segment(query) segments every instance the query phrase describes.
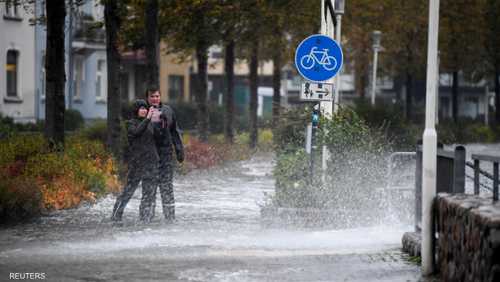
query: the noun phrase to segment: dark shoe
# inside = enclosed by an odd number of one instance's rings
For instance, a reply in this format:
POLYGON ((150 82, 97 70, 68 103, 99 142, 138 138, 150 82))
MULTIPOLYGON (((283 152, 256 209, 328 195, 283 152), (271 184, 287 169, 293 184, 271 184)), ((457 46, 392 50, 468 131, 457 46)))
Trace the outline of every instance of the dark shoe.
POLYGON ((120 216, 115 215, 111 216, 111 221, 116 222, 120 222, 122 221, 122 217, 120 216))
POLYGON ((175 223, 176 219, 175 221, 175 218, 171 217, 165 217, 164 223, 167 224, 171 224, 175 223))
POLYGON ((113 221, 112 224, 113 227, 123 227, 124 225, 125 224, 121 221, 113 221))

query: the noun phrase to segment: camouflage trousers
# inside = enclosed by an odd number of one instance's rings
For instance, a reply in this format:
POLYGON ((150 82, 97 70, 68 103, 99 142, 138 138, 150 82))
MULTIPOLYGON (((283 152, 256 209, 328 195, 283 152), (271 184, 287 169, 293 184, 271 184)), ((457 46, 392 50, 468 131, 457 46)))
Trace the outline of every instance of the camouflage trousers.
POLYGON ((130 166, 127 178, 127 183, 122 192, 118 197, 114 206, 112 216, 112 220, 121 221, 125 207, 133 195, 139 184, 142 180, 142 196, 139 211, 139 216, 141 221, 150 222, 154 216, 154 205, 156 189, 158 182, 158 171, 156 167, 144 165, 145 166, 130 166))
POLYGON ((163 213, 166 220, 175 220, 175 203, 173 185, 173 173, 174 167, 172 155, 172 149, 168 147, 159 147, 158 150, 160 158, 158 176, 159 188, 161 196, 163 213))

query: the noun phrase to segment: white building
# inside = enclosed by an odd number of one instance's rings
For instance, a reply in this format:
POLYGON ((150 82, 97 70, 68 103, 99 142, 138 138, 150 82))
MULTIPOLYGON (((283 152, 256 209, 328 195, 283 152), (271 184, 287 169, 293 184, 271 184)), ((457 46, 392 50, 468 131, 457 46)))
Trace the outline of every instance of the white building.
POLYGON ((36 117, 35 114, 35 30, 28 20, 33 16, 26 12, 22 6, 13 4, 14 1, 3 1, 0 5, 0 38, 0 82, 0 113, 4 116, 12 117, 16 122, 34 122, 36 117))
MULTIPOLYGON (((106 118, 107 112, 107 93, 106 50, 104 28, 92 28, 95 22, 103 20, 103 7, 94 0, 85 0, 71 10, 67 7, 65 34, 65 65, 66 75, 65 96, 66 108, 79 111, 85 119, 106 118)), ((44 59, 46 51, 46 25, 36 24, 36 57, 37 105, 37 119, 45 119, 45 80, 44 59)), ((36 0, 36 11, 37 17, 44 17, 45 1, 36 0)))

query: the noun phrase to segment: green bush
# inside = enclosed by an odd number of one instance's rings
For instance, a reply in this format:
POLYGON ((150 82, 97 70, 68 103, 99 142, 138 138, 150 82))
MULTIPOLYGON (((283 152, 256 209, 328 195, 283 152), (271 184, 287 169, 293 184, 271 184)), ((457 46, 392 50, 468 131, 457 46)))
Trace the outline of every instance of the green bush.
POLYGON ((222 133, 223 133, 224 127, 224 115, 225 111, 224 107, 216 105, 211 105, 209 108, 209 128, 210 132, 215 134, 222 133))
POLYGON ((91 124, 79 131, 79 134, 85 138, 102 142, 104 144, 106 144, 107 140, 107 124, 105 120, 96 120, 91 124))
POLYGON ((44 121, 38 121, 35 123, 15 123, 12 117, 3 116, 0 112, 0 139, 9 137, 19 132, 42 132, 44 128, 44 121))
POLYGON ((312 191, 317 185, 311 184, 310 167, 309 169, 310 160, 309 156, 304 149, 298 149, 294 152, 290 151, 279 154, 277 158, 277 163, 273 171, 276 182, 276 192, 274 198, 276 205, 280 207, 292 207, 296 208, 307 207, 317 207, 322 204, 315 201, 312 191))
POLYGON ((449 119, 442 120, 437 126, 438 140, 443 143, 447 144, 460 143, 464 144, 469 143, 483 142, 484 143, 498 142, 500 138, 499 130, 492 127, 485 126, 484 124, 468 118, 460 118, 457 123, 449 119))
POLYGON ((171 105, 176 115, 178 126, 183 130, 193 130, 196 128, 196 124, 197 118, 196 120, 197 112, 196 105, 193 103, 177 103, 171 105))
POLYGON ((385 138, 390 139, 392 144, 396 147, 402 150, 413 148, 423 132, 423 128, 406 120, 403 112, 396 104, 378 104, 374 106, 366 99, 356 99, 354 106, 354 111, 358 114, 360 118, 364 120, 369 127, 381 132, 385 133, 385 138))
POLYGON ((8 138, 0 141, 0 166, 4 166, 10 163, 20 160, 25 161, 32 157, 37 155, 42 154, 49 152, 48 144, 45 138, 41 134, 37 133, 31 134, 15 134, 8 138))
MULTIPOLYGON (((391 143, 385 138, 383 133, 371 128, 353 111, 346 109, 342 109, 330 120, 322 118, 319 125, 318 138, 318 148, 324 145, 328 147, 331 156, 325 176, 325 183, 321 184, 321 156, 318 149, 314 151, 314 160, 315 174, 312 178, 309 174, 310 167, 310 155, 305 153, 301 143, 282 144, 286 149, 277 151, 277 164, 274 173, 276 184, 275 202, 280 206, 293 207, 329 208, 340 204, 346 209, 355 209, 359 201, 373 196, 373 188, 383 185, 386 163, 385 156, 391 147, 391 143)), ((304 139, 303 128, 297 138, 304 139)))
POLYGON ((84 124, 84 119, 82 115, 78 110, 72 109, 68 109, 65 111, 64 118, 64 126, 65 130, 69 131, 73 131, 82 128, 84 124))
POLYGON ((40 190, 37 186, 34 179, 22 176, 14 177, 1 173, 0 176, 0 222, 13 222, 26 219, 40 214, 42 210, 42 198, 40 190))
POLYGON ((274 145, 278 152, 289 150, 295 151, 298 148, 304 148, 305 144, 305 130, 307 125, 311 118, 312 108, 308 107, 299 107, 294 109, 284 111, 280 116, 277 127, 273 129, 274 145))

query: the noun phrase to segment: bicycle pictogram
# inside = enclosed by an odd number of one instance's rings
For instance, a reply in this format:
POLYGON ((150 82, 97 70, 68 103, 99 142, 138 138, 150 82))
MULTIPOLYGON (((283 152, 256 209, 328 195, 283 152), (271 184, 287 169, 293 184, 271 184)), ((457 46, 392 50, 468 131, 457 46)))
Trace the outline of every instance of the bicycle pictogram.
POLYGON ((323 49, 323 51, 319 51, 317 47, 312 47, 310 53, 305 55, 300 58, 300 63, 303 68, 307 70, 311 69, 317 64, 321 65, 325 70, 330 71, 335 69, 337 65, 337 61, 335 57, 328 55, 328 49, 323 49))
POLYGON ((342 50, 337 42, 328 36, 320 34, 316 34, 308 37, 302 41, 296 49, 294 62, 298 72, 308 81, 319 82, 324 82, 333 77, 338 73, 342 66, 343 62, 343 57, 342 50))

